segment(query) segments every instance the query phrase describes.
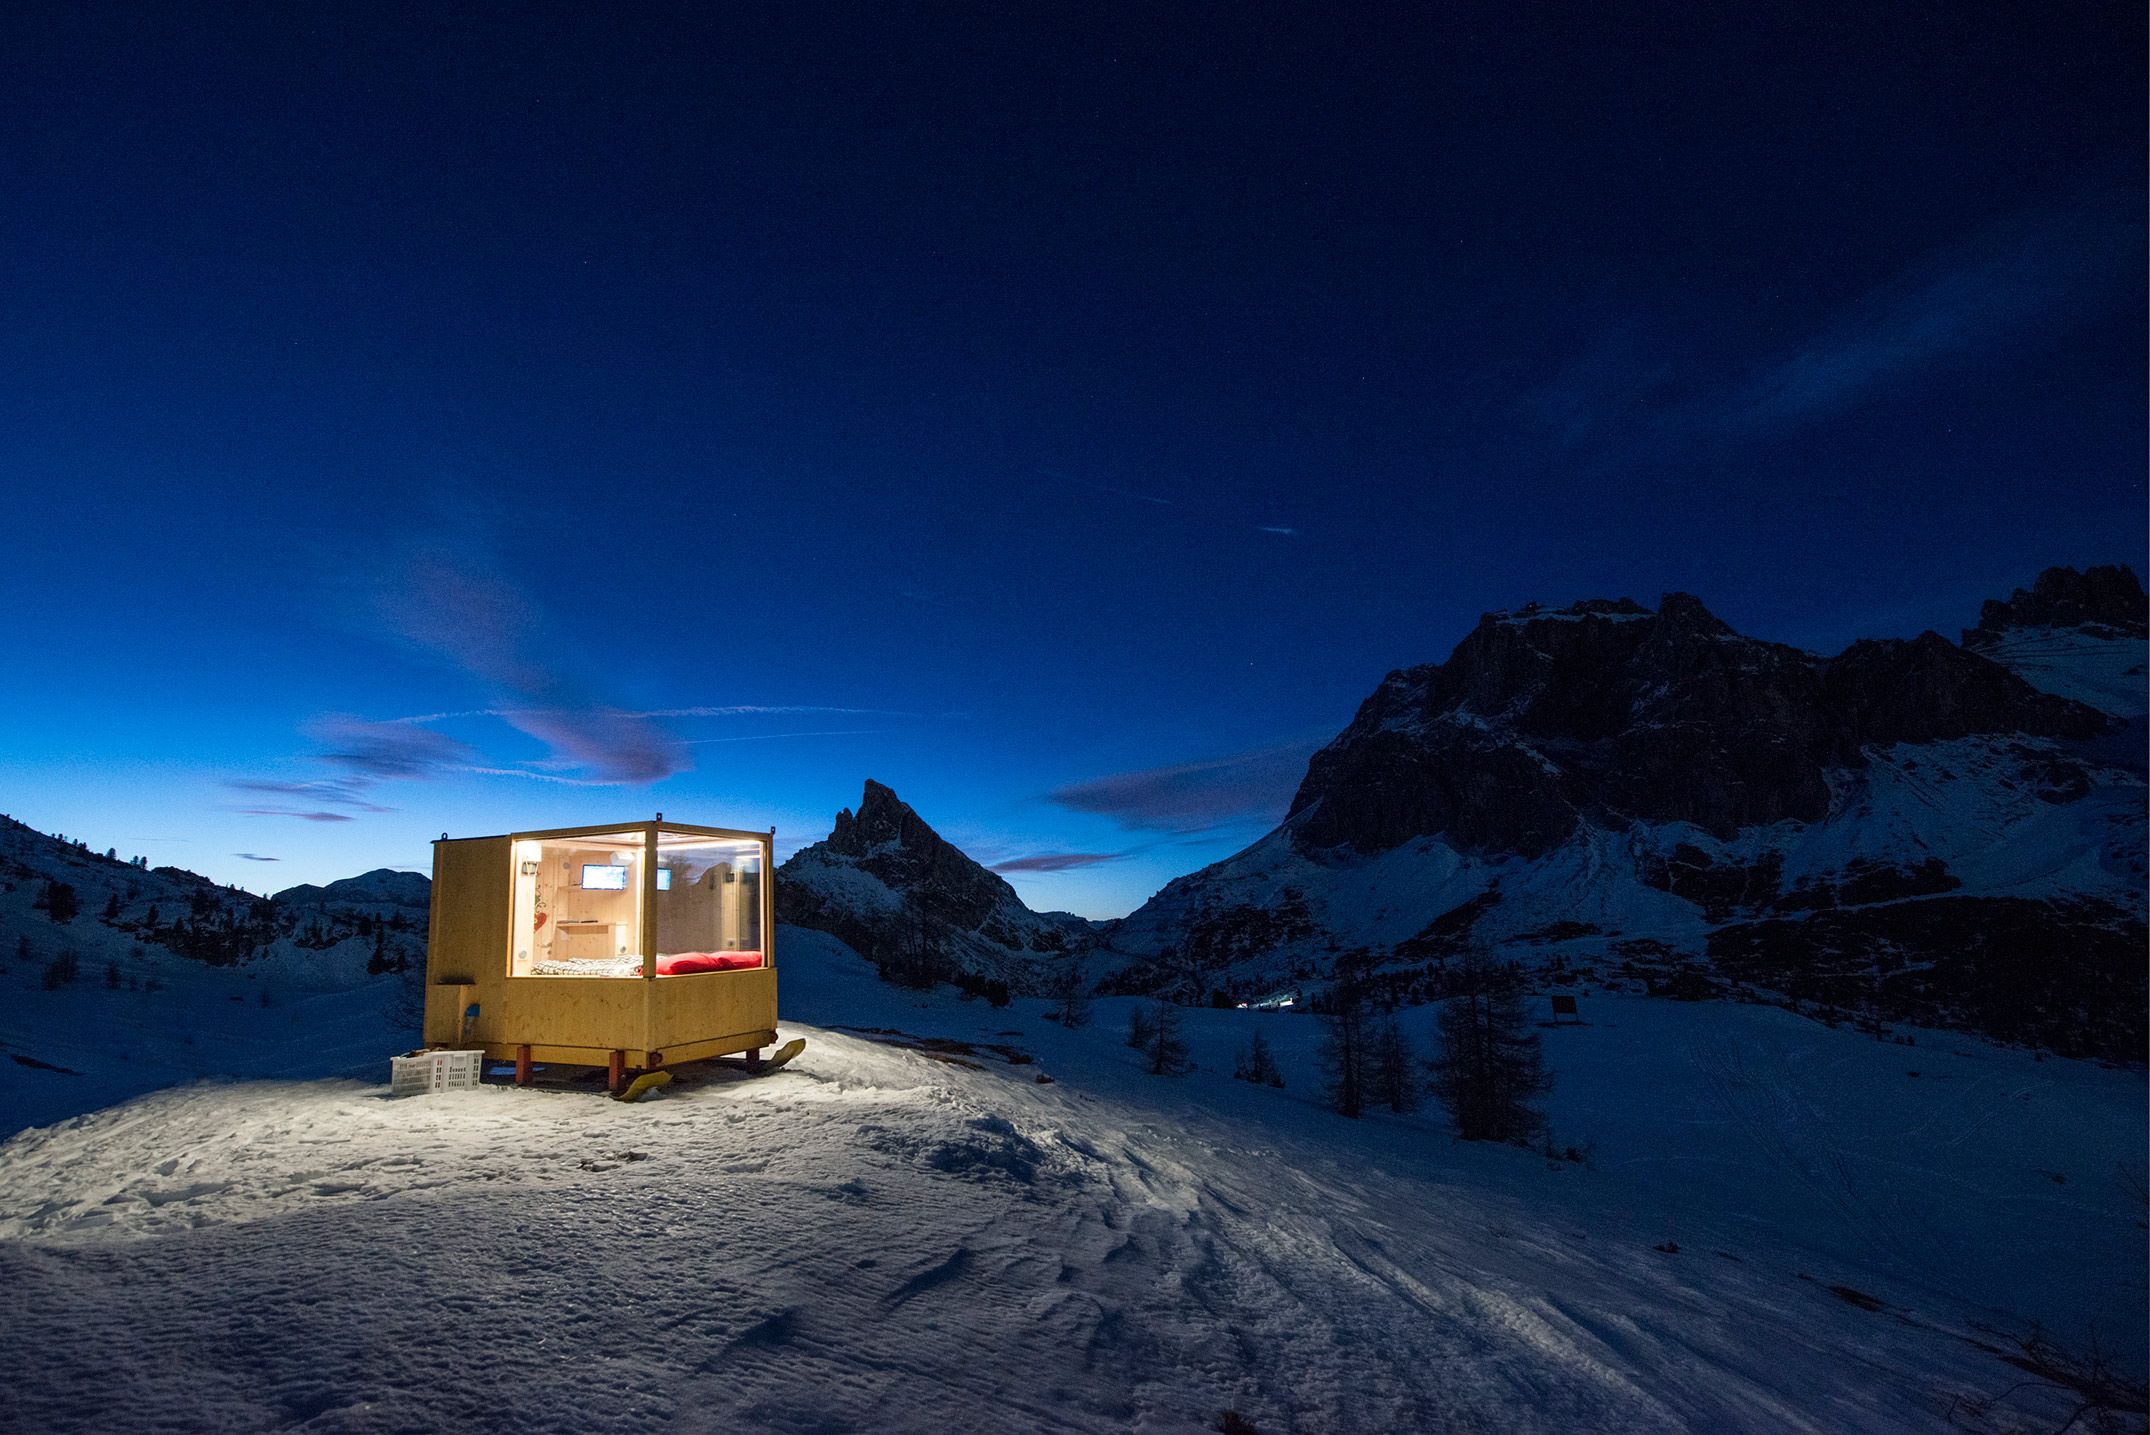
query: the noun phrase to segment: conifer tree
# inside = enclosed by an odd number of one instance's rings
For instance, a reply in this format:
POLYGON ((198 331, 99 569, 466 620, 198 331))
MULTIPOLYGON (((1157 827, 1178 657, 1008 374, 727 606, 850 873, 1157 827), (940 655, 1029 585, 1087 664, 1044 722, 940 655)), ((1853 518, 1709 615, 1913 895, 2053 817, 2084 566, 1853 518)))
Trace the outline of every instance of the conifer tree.
POLYGON ((1395 1018, 1390 1017, 1377 1029, 1372 1040, 1370 1083, 1371 1095, 1395 1113, 1408 1114, 1420 1105, 1419 1061, 1408 1038, 1395 1018))
POLYGON ((1066 1029, 1073 1029, 1086 1025, 1090 1019, 1090 997, 1086 965, 1080 951, 1070 951, 1057 963, 1049 980, 1048 995, 1054 1003, 1048 1015, 1066 1029))
POLYGON ((1281 1072, 1276 1065, 1269 1045, 1261 1030, 1256 1030, 1240 1055, 1233 1074, 1235 1078, 1276 1088, 1282 1088, 1285 1084, 1281 1072))
POLYGON ((1328 1097, 1335 1112, 1354 1120, 1362 1115, 1366 1095, 1368 1056, 1365 1023, 1365 999, 1363 987, 1355 974, 1344 973, 1339 976, 1328 997, 1327 1028, 1323 1054, 1328 1080, 1328 1097))
POLYGON ((1182 1037, 1181 1018, 1177 1007, 1161 1000, 1157 1005, 1151 1023, 1151 1033, 1147 1053, 1151 1075, 1176 1076, 1184 1074, 1189 1069, 1188 1050, 1182 1037))
POLYGON ((1545 1115, 1534 1103, 1551 1089, 1537 1033, 1530 1029, 1517 973, 1475 950, 1467 952, 1456 973, 1456 994, 1444 1004, 1437 1019, 1442 1048, 1434 1064, 1434 1090, 1463 1138, 1527 1144, 1545 1130, 1545 1115))
POLYGON ((48 963, 43 973, 42 982, 45 989, 50 991, 74 983, 79 973, 79 955, 72 949, 65 949, 48 963))

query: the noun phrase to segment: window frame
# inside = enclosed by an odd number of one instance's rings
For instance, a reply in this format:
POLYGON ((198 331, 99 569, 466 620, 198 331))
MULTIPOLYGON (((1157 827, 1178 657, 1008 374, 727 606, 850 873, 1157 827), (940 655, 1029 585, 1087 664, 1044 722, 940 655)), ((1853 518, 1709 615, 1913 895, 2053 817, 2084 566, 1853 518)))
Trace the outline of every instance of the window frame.
MULTIPOLYGON (((656 981, 657 863, 660 836, 671 835, 756 843, 760 848, 762 878, 758 885, 762 966, 733 972, 688 973, 687 977, 726 977, 775 968, 774 828, 763 831, 714 827, 660 819, 523 831, 507 834, 509 910, 512 914, 517 870, 516 844, 526 841, 553 841, 639 834, 642 844, 640 921, 641 981, 656 981)), ((511 919, 503 959, 508 979, 519 981, 619 981, 620 977, 597 977, 518 975, 514 969, 515 934, 511 919)))

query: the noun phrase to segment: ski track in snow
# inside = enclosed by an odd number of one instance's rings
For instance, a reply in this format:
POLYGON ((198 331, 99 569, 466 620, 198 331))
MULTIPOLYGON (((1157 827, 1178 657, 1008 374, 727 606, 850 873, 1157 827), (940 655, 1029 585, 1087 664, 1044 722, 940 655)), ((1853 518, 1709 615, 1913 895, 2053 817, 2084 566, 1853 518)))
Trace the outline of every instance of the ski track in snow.
MULTIPOLYGON (((0 1144, 0 1280, 26 1312, 0 1339, 0 1430, 143 1431, 1194 1431, 1234 1407, 1264 1431, 1944 1431, 1948 1396, 2002 1390, 2012 1373, 1964 1337, 1996 1312, 1937 1289, 1935 1272, 1985 1235, 1928 1232, 1951 1199, 2004 1202, 1987 1168, 1966 1166, 1958 1194, 1907 1181, 1832 1130, 1826 1102, 1897 1055, 1768 1009, 1596 1003, 1603 1025, 1575 1033, 1632 1066, 1636 1040, 1662 1048, 1664 1092, 1642 1075, 1616 1099, 1664 1104, 1688 1141, 1646 1141, 1592 1115, 1590 1080, 1555 1120, 1619 1143, 1597 1171, 1452 1142, 1424 1122, 1341 1122, 1309 1101, 1311 1020, 1266 1017, 1294 1088, 1260 1092, 1214 1074, 1214 1042, 1243 1033, 1248 1013, 1188 1013, 1205 1071, 1178 1082, 1147 1077, 1117 1040, 1115 1002, 1082 1034, 1042 1026, 1034 1003, 1003 1010, 882 988, 826 942, 792 934, 786 1003, 832 1019, 981 1038, 1018 1028, 1059 1080, 1039 1086, 1026 1065, 970 1071, 899 1048, 810 1028, 807 1053, 761 1081, 705 1071, 634 1107, 575 1091, 491 1089, 398 1101, 351 1081, 208 1083, 159 1092, 0 1144), (1869 1290, 1889 1308, 1866 1312, 1827 1293, 1832 1280, 1869 1290), (1725 1191, 1781 1184, 1743 1209, 1725 1191)), ((2040 1094, 2010 1066, 1876 1106, 1879 1139, 1944 1154, 2040 1094)))

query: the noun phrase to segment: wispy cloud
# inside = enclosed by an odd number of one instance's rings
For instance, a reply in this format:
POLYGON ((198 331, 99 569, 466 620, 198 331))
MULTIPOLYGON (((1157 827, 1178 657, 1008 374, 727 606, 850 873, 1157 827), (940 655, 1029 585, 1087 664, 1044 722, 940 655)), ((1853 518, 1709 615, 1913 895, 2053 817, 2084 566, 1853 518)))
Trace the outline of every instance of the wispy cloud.
POLYGON ((244 860, 261 863, 271 863, 280 861, 280 858, 273 856, 266 856, 248 852, 237 852, 232 855, 244 860))
POLYGON ((598 781, 653 783, 687 768, 685 747, 648 717, 593 696, 587 683, 558 665, 554 644, 540 642, 541 607, 531 595, 472 554, 437 545, 418 550, 377 590, 376 610, 390 630, 414 647, 452 663, 508 700, 492 711, 598 781))
POLYGON ((1049 794, 1047 800, 1071 810, 1110 817, 1130 828, 1179 833, 1189 833, 1239 823, 1280 820, 1305 772, 1306 762, 1322 741, 1310 739, 1255 749, 1205 761, 1120 773, 1064 787, 1049 794))
POLYGON ((576 787, 613 787, 621 784, 599 779, 579 778, 541 770, 534 766, 526 767, 496 766, 476 764, 458 769, 462 772, 476 776, 510 777, 557 785, 576 787))
MULTIPOLYGON (((811 705, 708 705, 623 711, 624 716, 642 719, 680 719, 770 715, 827 714, 887 716, 911 716, 895 710, 855 707, 811 705)), ((403 725, 422 725, 455 720, 490 718, 509 720, 542 716, 559 711, 533 708, 493 707, 409 715, 383 721, 403 725)))
POLYGON ((293 818, 316 823, 344 823, 356 820, 351 814, 317 810, 308 810, 285 807, 237 807, 230 809, 243 815, 293 818))
POLYGON ((395 809, 375 803, 365 796, 367 783, 356 779, 329 779, 302 781, 227 779, 221 785, 235 791, 312 801, 372 813, 384 813, 395 809))
POLYGON ((1294 537, 1298 536, 1299 531, 1296 527, 1276 525, 1258 525, 1255 531, 1268 534, 1294 537))
POLYGON ((1732 398, 1724 415, 1729 427, 1768 427, 1800 419, 1824 417, 1851 408, 1875 392, 1981 358, 2024 330, 2075 314, 2104 295, 2138 244, 2127 236, 2139 228, 2141 201, 2130 200, 2125 221, 2107 198, 2002 225, 1934 256, 1876 291, 1815 333, 1732 398))
POLYGON ((324 747, 320 760, 355 774, 361 781, 406 780, 432 776, 466 762, 475 754, 465 743, 423 727, 371 720, 348 714, 330 713, 311 720, 302 731, 324 747))
POLYGON ((536 596, 508 577, 490 557, 483 519, 467 517, 450 525, 451 536, 415 545, 379 572, 354 576, 359 621, 475 680, 488 700, 481 705, 381 718, 326 712, 301 729, 318 746, 313 758, 335 774, 314 780, 232 779, 225 785, 238 792, 291 800, 291 804, 242 809, 262 814, 339 821, 334 809, 379 813, 394 810, 373 800, 370 790, 380 784, 455 775, 507 776, 567 786, 614 786, 657 782, 690 768, 692 747, 707 743, 866 733, 880 728, 737 734, 689 740, 671 726, 692 720, 806 716, 911 716, 885 709, 835 704, 704 703, 642 708, 610 700, 553 626, 536 596), (440 725, 476 719, 497 720, 542 744, 543 755, 513 762, 472 746, 481 738, 466 729, 453 736, 440 725))
POLYGON ((1122 860, 1131 855, 1128 851, 1105 853, 1043 853, 1013 858, 992 864, 989 870, 999 873, 1051 873, 1085 868, 1122 860))
POLYGON ((890 729, 860 729, 822 730, 736 735, 700 738, 685 740, 689 746, 698 745, 775 740, 782 739, 864 735, 877 735, 891 730, 890 729))
POLYGON ((1696 359, 1711 346, 1633 319, 1606 326, 1523 402, 1546 436, 1566 446, 1603 445, 1610 461, 1639 464, 1708 444, 1753 438, 1833 418, 1895 393, 2008 359, 2034 334, 2078 320, 2139 283, 2141 194, 2103 193, 2022 215, 1935 251, 1794 338, 1727 372, 1722 359, 1696 359))

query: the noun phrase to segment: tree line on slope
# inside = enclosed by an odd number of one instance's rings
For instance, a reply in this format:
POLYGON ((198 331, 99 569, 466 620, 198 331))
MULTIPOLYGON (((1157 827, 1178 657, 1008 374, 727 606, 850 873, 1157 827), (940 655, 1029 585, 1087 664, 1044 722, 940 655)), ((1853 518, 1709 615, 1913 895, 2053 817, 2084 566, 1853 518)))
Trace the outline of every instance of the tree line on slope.
MULTIPOLYGON (((1525 1006, 1525 983, 1519 969, 1472 948, 1454 966, 1452 995, 1437 1011, 1438 1048, 1430 1058, 1422 1057, 1393 1013, 1376 1018, 1376 1000, 1351 966, 1342 967, 1319 1005, 1326 1028, 1322 1057, 1326 1100, 1337 1114, 1356 1120, 1376 1106, 1401 1114, 1416 1112, 1428 1094, 1443 1108, 1461 1139, 1527 1145, 1549 1139, 1542 1103, 1552 1084, 1525 1006)), ((1179 1005, 1158 1000, 1131 1008, 1125 1044, 1142 1054, 1151 1075, 1178 1076, 1191 1068, 1179 1005)), ((1079 955, 1064 961, 1048 982, 1049 1018, 1071 1029, 1088 1023, 1090 999, 1079 955)), ((1233 1078, 1276 1089, 1286 1084, 1265 1036, 1257 1029, 1236 1057, 1233 1078)))

